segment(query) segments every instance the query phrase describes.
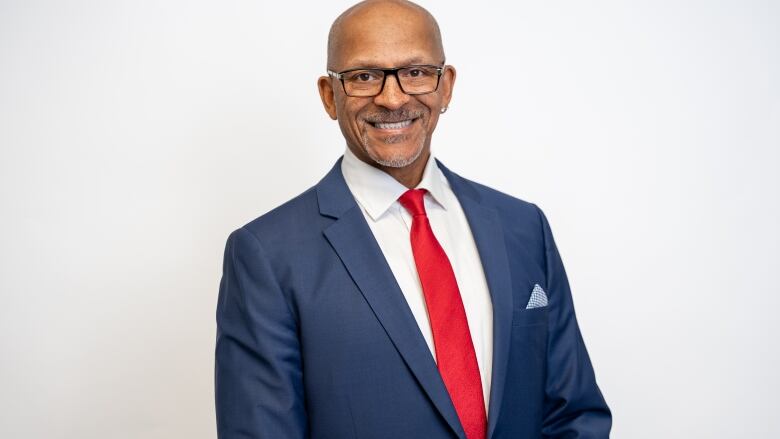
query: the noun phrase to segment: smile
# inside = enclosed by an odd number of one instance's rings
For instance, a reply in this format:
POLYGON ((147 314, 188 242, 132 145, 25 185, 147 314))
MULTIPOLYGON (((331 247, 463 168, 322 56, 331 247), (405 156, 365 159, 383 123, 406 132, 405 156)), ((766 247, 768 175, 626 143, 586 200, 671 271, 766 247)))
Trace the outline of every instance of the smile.
POLYGON ((407 127, 411 125, 416 119, 410 119, 398 122, 391 123, 371 122, 371 125, 378 129, 389 130, 393 130, 402 129, 407 127))

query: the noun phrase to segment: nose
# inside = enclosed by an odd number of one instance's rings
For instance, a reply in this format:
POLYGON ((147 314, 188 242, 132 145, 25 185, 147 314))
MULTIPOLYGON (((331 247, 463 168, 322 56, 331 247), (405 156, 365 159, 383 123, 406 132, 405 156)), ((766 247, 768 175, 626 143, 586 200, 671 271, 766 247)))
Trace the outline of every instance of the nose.
POLYGON ((374 103, 379 106, 392 110, 398 109, 404 105, 409 101, 410 96, 403 92, 400 86, 396 74, 386 76, 383 89, 380 93, 374 97, 374 103))

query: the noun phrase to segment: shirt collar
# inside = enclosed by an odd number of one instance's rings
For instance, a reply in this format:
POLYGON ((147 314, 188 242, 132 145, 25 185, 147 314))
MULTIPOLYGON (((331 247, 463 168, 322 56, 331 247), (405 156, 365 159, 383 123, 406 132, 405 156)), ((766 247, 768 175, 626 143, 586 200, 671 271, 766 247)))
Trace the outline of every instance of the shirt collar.
MULTIPOLYGON (((347 147, 346 149, 341 167, 346 182, 355 199, 366 211, 373 221, 377 221, 398 199, 408 189, 388 174, 358 159, 347 147)), ((424 169, 421 181, 415 188, 420 189, 426 189, 430 198, 445 210, 447 210, 445 194, 446 177, 440 171, 432 154, 431 153, 424 169)))

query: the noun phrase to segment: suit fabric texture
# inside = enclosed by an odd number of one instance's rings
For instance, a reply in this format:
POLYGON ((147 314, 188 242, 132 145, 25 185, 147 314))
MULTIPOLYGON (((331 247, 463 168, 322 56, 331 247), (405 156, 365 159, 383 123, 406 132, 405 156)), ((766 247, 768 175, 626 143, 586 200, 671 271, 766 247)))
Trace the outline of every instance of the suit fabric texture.
MULTIPOLYGON (((218 435, 222 439, 255 438, 389 438, 466 438, 426 342, 361 211, 344 181, 339 160, 327 175, 311 189, 233 232, 227 240, 218 304, 215 380, 218 435)), ((594 373, 577 324, 567 278, 546 218, 538 207, 460 177, 438 162, 465 212, 479 252, 493 303, 493 363, 487 438, 608 438, 612 416, 596 383, 594 373), (525 309, 536 286, 544 290, 548 305, 525 309)))

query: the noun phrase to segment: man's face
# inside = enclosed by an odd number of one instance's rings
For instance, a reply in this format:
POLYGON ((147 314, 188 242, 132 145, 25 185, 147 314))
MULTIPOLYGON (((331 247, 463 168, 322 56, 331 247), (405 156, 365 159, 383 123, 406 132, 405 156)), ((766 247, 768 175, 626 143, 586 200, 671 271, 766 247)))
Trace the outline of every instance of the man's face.
MULTIPOLYGON (((449 103, 454 77, 454 69, 448 67, 440 79, 438 89, 434 92, 422 95, 408 95, 401 90, 396 76, 388 75, 381 93, 372 97, 347 97, 340 80, 323 76, 320 81, 320 89, 326 108, 332 117, 338 120, 342 132, 350 149, 362 160, 381 167, 402 168, 415 163, 418 159, 427 160, 432 134, 436 126, 441 109, 449 103), (329 109, 328 98, 322 93, 332 93, 332 102, 329 109)), ((444 61, 442 51, 433 36, 431 26, 426 20, 393 16, 381 15, 352 21, 346 26, 341 38, 338 53, 331 61, 330 69, 337 72, 358 68, 393 68, 411 65, 442 65, 444 61)))

